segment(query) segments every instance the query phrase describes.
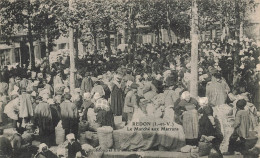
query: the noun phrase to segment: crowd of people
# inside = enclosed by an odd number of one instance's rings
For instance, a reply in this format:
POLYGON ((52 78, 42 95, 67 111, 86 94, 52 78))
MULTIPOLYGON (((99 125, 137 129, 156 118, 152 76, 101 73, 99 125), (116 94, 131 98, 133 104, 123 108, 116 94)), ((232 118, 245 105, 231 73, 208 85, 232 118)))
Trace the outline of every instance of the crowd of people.
POLYGON ((188 41, 178 44, 164 44, 156 46, 148 44, 138 46, 136 50, 117 51, 117 55, 108 56, 104 53, 87 56, 78 63, 75 72, 75 90, 71 94, 70 85, 70 75, 69 62, 48 64, 48 61, 44 61, 33 70, 18 66, 10 70, 6 66, 1 70, 0 93, 1 97, 0 120, 1 126, 5 125, 7 120, 12 120, 13 134, 18 138, 7 139, 3 135, 3 129, 0 129, 1 156, 19 156, 31 144, 33 137, 27 133, 32 133, 38 128, 40 145, 36 157, 52 157, 47 147, 56 145, 55 138, 55 128, 60 122, 69 142, 69 157, 76 157, 76 153, 83 151, 78 141, 80 135, 79 124, 85 121, 92 123, 91 128, 95 130, 99 127, 109 126, 116 130, 115 117, 121 116, 126 127, 133 120, 136 112, 145 116, 148 112, 159 118, 168 116, 174 122, 182 126, 187 145, 198 146, 201 139, 207 139, 211 141, 216 152, 221 156, 223 153, 220 149, 221 144, 225 138, 225 130, 223 126, 223 118, 216 117, 217 109, 225 108, 229 110, 225 117, 234 117, 233 134, 229 137, 228 150, 225 154, 233 154, 237 150, 242 153, 246 151, 245 141, 249 136, 249 131, 255 131, 258 124, 259 94, 259 59, 258 55, 259 49, 250 41, 241 42, 241 50, 239 54, 239 66, 235 86, 233 82, 233 50, 232 41, 226 44, 219 42, 205 42, 200 44, 199 59, 199 98, 192 98, 189 91, 191 74, 190 55, 190 45, 188 41), (236 143, 240 137, 240 144, 238 149, 236 143), (14 141, 19 143, 15 146, 14 141))

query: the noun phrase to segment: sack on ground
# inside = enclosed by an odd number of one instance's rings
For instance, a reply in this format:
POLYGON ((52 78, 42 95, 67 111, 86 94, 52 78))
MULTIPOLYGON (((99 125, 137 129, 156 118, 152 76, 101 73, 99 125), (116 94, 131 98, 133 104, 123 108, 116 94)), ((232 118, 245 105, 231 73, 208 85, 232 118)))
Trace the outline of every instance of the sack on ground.
POLYGON ((100 145, 102 149, 108 149, 112 147, 113 145, 113 128, 109 126, 104 126, 99 128, 98 127, 97 131, 99 142, 100 145))
POLYGON ((65 130, 58 124, 56 128, 55 129, 56 144, 58 145, 63 143, 65 140, 65 130))

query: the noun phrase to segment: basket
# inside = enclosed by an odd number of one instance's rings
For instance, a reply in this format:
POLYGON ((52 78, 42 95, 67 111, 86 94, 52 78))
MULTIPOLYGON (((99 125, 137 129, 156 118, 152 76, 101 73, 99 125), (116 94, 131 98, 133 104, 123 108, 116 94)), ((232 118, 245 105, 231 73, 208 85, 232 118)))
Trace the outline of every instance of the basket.
POLYGON ((104 126, 99 128, 98 127, 97 131, 99 142, 100 145, 102 149, 108 149, 112 147, 113 145, 113 128, 109 126, 104 126))
POLYGON ((212 148, 212 144, 211 143, 203 142, 199 142, 199 156, 202 157, 200 156, 205 156, 209 155, 212 148))
POLYGON ((86 131, 85 134, 86 139, 88 144, 89 144, 94 147, 97 147, 99 145, 99 141, 98 136, 96 132, 86 131))
POLYGON ((87 141, 85 133, 81 133, 80 136, 79 140, 80 144, 85 144, 89 142, 87 141))
POLYGON ((80 122, 79 125, 79 131, 78 129, 79 133, 82 133, 88 130, 89 124, 88 122, 80 122))
POLYGON ((122 122, 122 116, 114 116, 114 124, 121 124, 122 122))

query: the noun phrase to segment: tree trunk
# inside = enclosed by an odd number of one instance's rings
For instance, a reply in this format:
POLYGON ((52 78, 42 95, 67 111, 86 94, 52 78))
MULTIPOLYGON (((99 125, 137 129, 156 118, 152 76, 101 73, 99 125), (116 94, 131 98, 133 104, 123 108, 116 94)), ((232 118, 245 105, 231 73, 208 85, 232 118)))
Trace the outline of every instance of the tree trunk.
POLYGON ((233 73, 233 90, 237 89, 236 88, 237 83, 236 82, 237 80, 236 79, 238 74, 237 72, 239 65, 238 67, 239 59, 240 43, 239 34, 240 36, 240 17, 239 6, 237 0, 235 0, 235 7, 236 19, 236 23, 235 27, 236 31, 236 42, 234 46, 235 46, 235 53, 233 53, 234 64, 233 73))
POLYGON ((30 59, 30 63, 29 65, 30 69, 33 69, 35 66, 35 61, 34 50, 33 41, 33 37, 32 32, 30 19, 28 17, 28 39, 30 47, 29 52, 30 59))
POLYGON ((160 27, 157 27, 156 30, 157 43, 159 46, 160 42, 160 27))
POLYGON ((75 49, 75 59, 77 62, 78 58, 79 51, 78 46, 78 41, 79 31, 77 28, 75 31, 74 43, 75 41, 74 45, 75 49))
POLYGON ((108 31, 106 31, 105 45, 107 47, 108 51, 108 55, 111 55, 112 54, 111 50, 110 39, 110 32, 108 31))
MULTIPOLYGON (((70 57, 70 93, 73 94, 74 94, 75 86, 75 66, 74 51, 74 40, 73 35, 74 31, 72 27, 70 27, 69 30, 69 41, 70 57)), ((69 5, 71 10, 73 0, 69 0, 69 5)))
POLYGON ((94 46, 94 52, 96 55, 97 51, 97 44, 98 46, 97 36, 96 32, 93 32, 93 36, 94 46))
POLYGON ((167 32, 170 44, 171 42, 172 44, 172 40, 171 31, 170 24, 169 13, 169 9, 168 0, 166 1, 167 15, 167 27, 168 25, 167 32))
POLYGON ((191 39, 192 43, 191 48, 191 75, 190 86, 190 90, 191 96, 196 98, 198 95, 198 41, 199 43, 198 34, 198 13, 197 4, 196 0, 193 0, 192 7, 192 18, 191 35, 191 39))
POLYGON ((240 33, 239 37, 240 41, 242 41, 244 36, 244 28, 243 30, 244 26, 244 22, 242 20, 240 23, 240 29, 239 33, 240 33))
POLYGON ((133 27, 131 33, 131 35, 132 33, 131 38, 132 47, 135 51, 136 47, 136 41, 137 43, 136 39, 137 41, 136 34, 136 24, 134 19, 133 18, 132 23, 133 27))
POLYGON ((110 21, 108 19, 105 27, 106 32, 105 30, 105 34, 106 36, 105 41, 105 45, 107 48, 109 57, 112 53, 111 51, 110 36, 110 29, 109 25, 110 21))
POLYGON ((30 46, 29 51, 29 55, 30 59, 29 68, 32 69, 35 67, 35 63, 34 52, 33 41, 32 28, 30 19, 31 11, 31 6, 30 1, 28 1, 27 6, 27 11, 29 16, 27 17, 28 27, 28 34, 29 48, 30 46))

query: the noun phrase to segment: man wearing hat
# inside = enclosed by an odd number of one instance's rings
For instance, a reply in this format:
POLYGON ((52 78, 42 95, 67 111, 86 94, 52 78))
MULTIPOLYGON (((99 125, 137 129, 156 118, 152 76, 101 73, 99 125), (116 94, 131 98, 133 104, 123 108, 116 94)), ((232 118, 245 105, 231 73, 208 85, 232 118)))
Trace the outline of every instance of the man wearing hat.
POLYGON ((127 119, 128 123, 132 120, 132 118, 134 111, 135 108, 139 107, 139 98, 137 94, 137 90, 138 86, 136 83, 132 83, 130 87, 130 91, 128 91, 127 95, 126 93, 124 108, 124 113, 128 114, 127 115, 127 119))
POLYGON ((206 86, 206 96, 209 100, 209 104, 210 103, 216 106, 219 105, 225 104, 226 103, 227 95, 230 90, 230 89, 226 83, 227 82, 223 81, 220 73, 217 73, 212 76, 211 82, 208 82, 206 86))
POLYGON ((76 139, 74 134, 73 133, 69 133, 71 134, 66 135, 66 137, 68 141, 68 158, 75 158, 78 152, 79 152, 83 155, 86 156, 85 152, 82 149, 81 145, 76 139))
POLYGON ((172 74, 170 77, 169 75, 166 79, 166 88, 164 91, 165 100, 164 98, 165 107, 174 107, 174 104, 180 96, 178 92, 173 90, 175 89, 174 88, 176 87, 174 87, 176 80, 176 79, 172 74))
POLYGON ((91 75, 88 71, 87 73, 86 71, 85 76, 82 81, 81 86, 81 93, 84 94, 86 92, 91 92, 92 89, 94 85, 93 80, 92 80, 90 75, 91 75))
POLYGON ((133 77, 131 73, 132 73, 131 69, 129 67, 126 71, 126 74, 123 78, 124 81, 130 81, 134 82, 135 78, 133 77))
MULTIPOLYGON (((53 134, 55 131, 55 127, 53 121, 52 113, 51 112, 51 108, 49 104, 47 102, 49 97, 48 94, 44 94, 41 96, 41 100, 37 106, 36 105, 35 112, 35 122, 39 127, 39 135, 42 137, 44 141, 47 140, 44 138, 49 138, 51 134, 53 134)), ((46 143, 48 144, 48 142, 45 142, 46 143)))
POLYGON ((65 135, 69 134, 70 133, 74 133, 77 139, 78 130, 78 126, 79 118, 78 110, 76 105, 70 101, 71 97, 72 96, 68 93, 67 92, 64 96, 64 100, 65 99, 60 105, 61 111, 61 117, 63 129, 65 129, 65 135))

